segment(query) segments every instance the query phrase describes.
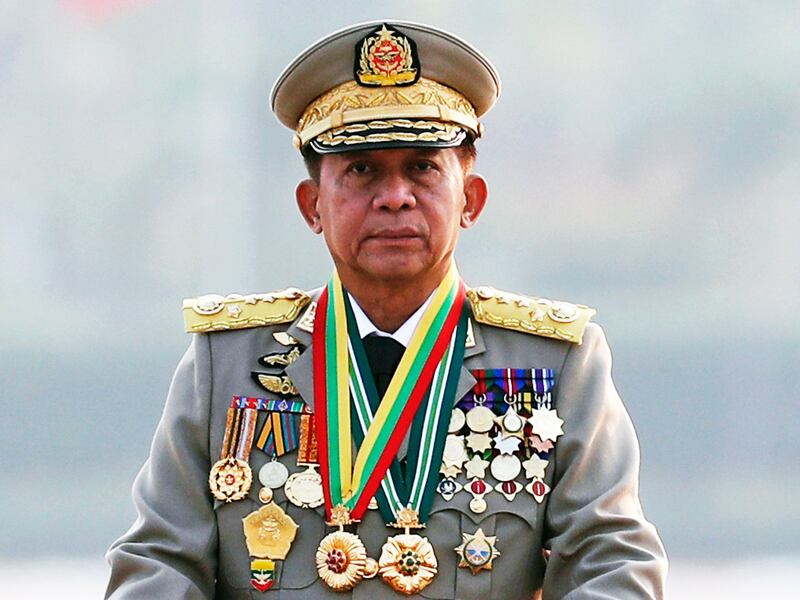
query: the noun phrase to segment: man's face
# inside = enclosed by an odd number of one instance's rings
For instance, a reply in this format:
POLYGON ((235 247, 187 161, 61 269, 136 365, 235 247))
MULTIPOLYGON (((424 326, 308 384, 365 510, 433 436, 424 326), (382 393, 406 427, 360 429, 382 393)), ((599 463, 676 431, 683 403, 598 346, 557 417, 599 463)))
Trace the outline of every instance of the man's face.
POLYGON ((474 223, 485 200, 486 184, 480 176, 465 174, 458 149, 400 148, 324 155, 321 162, 319 184, 307 180, 298 186, 298 204, 313 230, 324 234, 329 249, 343 281, 357 277, 361 282, 433 281, 434 286, 448 269, 461 227, 469 227, 474 223))

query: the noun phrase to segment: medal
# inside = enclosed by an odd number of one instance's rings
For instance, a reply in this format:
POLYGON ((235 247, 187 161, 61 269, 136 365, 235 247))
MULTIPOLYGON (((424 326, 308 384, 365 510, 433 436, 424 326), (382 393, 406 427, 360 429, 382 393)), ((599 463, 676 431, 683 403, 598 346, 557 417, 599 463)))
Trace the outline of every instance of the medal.
POLYGON ((250 567, 251 575, 251 584, 257 591, 264 592, 270 589, 274 583, 274 577, 275 565, 273 561, 268 559, 253 559, 250 567))
POLYGON ((466 473, 466 477, 469 479, 477 478, 481 479, 485 478, 485 470, 490 465, 489 461, 483 459, 481 455, 475 453, 470 460, 465 463, 466 473))
POLYGON ((465 488, 473 497, 469 504, 469 507, 471 511, 477 514, 483 513, 487 508, 487 504, 484 498, 485 495, 492 491, 493 487, 483 480, 475 478, 465 488))
POLYGON ((437 492, 442 496, 444 500, 449 502, 454 496, 457 493, 463 489, 463 486, 453 479, 454 478, 446 477, 441 480, 437 486, 437 492))
POLYGON ((209 477, 209 487, 214 497, 220 501, 231 502, 245 498, 252 484, 252 472, 247 462, 231 457, 218 460, 211 469, 209 477))
POLYGON ((537 452, 545 453, 548 452, 554 448, 553 442, 549 440, 544 440, 539 436, 535 434, 529 435, 529 442, 532 448, 537 452))
POLYGON ((454 434, 458 433, 464 426, 466 422, 466 418, 464 412, 458 408, 454 408, 451 414, 451 418, 449 423, 448 432, 454 434))
POLYGON ((457 467, 460 472, 462 466, 467 457, 466 449, 463 436, 451 435, 447 436, 442 457, 443 463, 446 467, 457 467))
POLYGON ((501 482, 506 482, 514 480, 518 476, 521 471, 521 464, 519 458, 514 455, 506 455, 502 454, 497 456, 491 461, 490 472, 494 478, 501 482))
POLYGON ((466 438, 467 446, 476 453, 482 453, 491 448, 491 439, 488 433, 470 433, 466 438))
POLYGON ((533 433, 537 435, 543 440, 548 440, 555 442, 559 436, 563 434, 562 426, 564 422, 557 414, 556 410, 544 408, 535 408, 532 412, 531 416, 528 420, 531 425, 533 433))
POLYGON ((236 408, 230 407, 227 412, 226 428, 219 460, 212 466, 209 476, 209 487, 213 496, 218 500, 228 502, 240 500, 246 496, 252 484, 252 472, 248 462, 249 457, 252 446, 257 415, 257 410, 252 408, 236 408))
POLYGON ((494 424, 494 413, 487 407, 482 405, 478 405, 471 409, 470 409, 466 415, 466 424, 472 432, 479 433, 485 433, 491 430, 494 424))
POLYGON ((541 458, 536 454, 532 454, 530 458, 529 458, 521 464, 525 468, 526 478, 531 479, 536 478, 543 479, 545 475, 545 470, 548 464, 548 461, 541 458))
POLYGON ((473 575, 477 574, 481 570, 492 570, 493 560, 501 554, 495 547, 496 540, 496 536, 485 536, 480 527, 475 534, 462 533, 462 544, 454 549, 460 559, 458 567, 468 567, 473 575))
POLYGON ((313 423, 312 415, 304 414, 300 417, 297 465, 307 467, 304 471, 298 472, 289 476, 285 483, 284 490, 287 499, 296 506, 303 508, 316 508, 324 503, 324 496, 321 477, 317 469, 317 443, 313 423))
POLYGON ((509 501, 513 501, 517 494, 524 488, 519 482, 511 480, 503 482, 495 488, 509 501))
POLYGON ((517 451, 519 446, 522 441, 519 437, 504 437, 502 432, 498 432, 494 438, 495 448, 503 454, 506 455, 513 455, 513 453, 517 451))
POLYGON ((384 545, 378 563, 382 579, 396 591, 409 595, 417 593, 428 585, 437 573, 438 564, 433 548, 428 539, 409 532, 412 528, 422 528, 416 511, 409 506, 398 511, 398 521, 389 525, 404 529, 404 533, 390 537, 384 545))
POLYGON ((265 464, 259 469, 258 478, 262 485, 273 490, 281 488, 286 482, 289 475, 288 468, 274 458, 265 464))
POLYGON ((321 475, 316 471, 315 466, 311 465, 304 471, 292 474, 285 483, 284 491, 287 498, 293 505, 303 508, 316 508, 324 503, 324 499, 321 475))
POLYGON ((244 534, 249 554, 258 558, 267 558, 281 560, 285 559, 295 538, 298 526, 291 517, 284 512, 277 504, 270 502, 243 518, 244 534))
POLYGON ((534 478, 525 488, 534 498, 539 503, 541 503, 546 495, 550 492, 550 488, 541 478, 534 478))
POLYGON ((339 527, 338 531, 328 534, 321 542, 317 550, 315 561, 320 578, 335 591, 346 591, 351 589, 364 578, 372 578, 378 573, 378 565, 375 560, 368 557, 363 543, 357 535, 344 531, 344 526, 353 523, 348 509, 342 505, 338 505, 331 510, 331 519, 327 524, 339 527))
POLYGON ((523 438, 525 422, 511 405, 509 407, 505 414, 496 418, 496 422, 500 427, 504 437, 516 437, 523 438))
POLYGON ((440 469, 440 473, 447 478, 453 478, 457 477, 457 475, 461 473, 462 469, 460 467, 452 465, 448 466, 443 464, 440 469))
MULTIPOLYGON (((448 434, 456 385, 462 367, 467 320, 464 286, 453 266, 433 295, 382 398, 377 393, 349 299, 336 272, 318 300, 313 331, 315 426, 325 506, 330 523, 340 528, 322 540, 316 556, 317 569, 324 582, 335 590, 349 590, 364 578, 380 573, 383 581, 400 593, 413 594, 425 588, 437 573, 437 561, 429 540, 409 531, 423 526, 436 490, 440 466, 450 473, 458 473, 467 457, 463 436, 448 434), (368 560, 363 544, 356 535, 344 531, 344 525, 361 518, 374 497, 386 522, 405 531, 386 540, 378 562, 368 560), (405 473, 398 467, 397 454, 405 435, 410 433, 409 454, 405 473), (356 456, 352 456, 353 441, 358 449, 356 456)), ((455 493, 452 486, 444 486, 442 493, 455 493)))

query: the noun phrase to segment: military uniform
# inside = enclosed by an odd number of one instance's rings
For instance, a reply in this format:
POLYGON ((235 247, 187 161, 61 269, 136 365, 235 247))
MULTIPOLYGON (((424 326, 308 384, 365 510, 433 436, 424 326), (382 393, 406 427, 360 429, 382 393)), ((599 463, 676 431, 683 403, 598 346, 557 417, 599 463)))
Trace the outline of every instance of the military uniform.
MULTIPOLYGON (((439 558, 439 573, 417 598, 529 598, 544 585, 545 597, 661 598, 665 567, 663 550, 653 527, 643 518, 637 497, 638 447, 633 427, 610 378, 610 353, 600 327, 591 324, 562 329, 548 318, 537 324, 533 319, 539 304, 531 299, 484 291, 485 300, 474 293, 473 309, 485 322, 472 318, 473 340, 468 342, 458 392, 459 400, 474 387, 473 369, 512 367, 552 367, 556 374, 555 403, 564 425, 545 476, 551 491, 540 505, 530 494, 520 493, 511 502, 498 492, 486 495, 487 511, 477 515, 467 507, 472 496, 462 490, 449 501, 437 495, 425 533, 439 558), (463 533, 478 529, 496 537, 499 554, 492 570, 476 573, 457 567, 456 549, 463 533), (550 549, 547 561, 542 550, 550 549)), ((266 354, 288 351, 272 334, 277 331, 287 332, 303 350, 299 358, 285 369, 305 402, 313 408, 310 335, 303 323, 305 294, 297 298, 249 303, 235 299, 225 303, 239 317, 190 317, 190 330, 200 331, 178 367, 148 461, 136 481, 133 494, 140 515, 135 525, 109 552, 113 570, 110 598, 282 598, 289 599, 402 597, 375 579, 361 582, 350 595, 333 592, 321 583, 313 560, 318 544, 328 530, 321 509, 303 509, 290 504, 280 489, 273 498, 299 524, 298 535, 285 561, 279 566, 272 589, 263 593, 251 589, 249 560, 241 520, 259 505, 257 483, 243 501, 228 503, 213 500, 208 492, 207 475, 221 445, 231 396, 265 396, 250 374, 263 370, 257 359, 266 354)), ((376 555, 391 532, 376 511, 369 511, 357 530, 371 555, 376 555)), ((270 459, 262 452, 254 452, 250 459, 254 472, 270 459)), ((279 458, 293 473, 298 471, 295 451, 279 458)), ((498 483, 487 473, 489 484, 498 483)))
MULTIPOLYGON (((587 307, 516 295, 481 287, 468 290, 462 319, 467 333, 450 344, 463 341, 463 363, 454 375, 453 412, 443 456, 441 481, 420 534, 435 557, 432 577, 405 597, 443 599, 534 598, 662 598, 666 561, 656 530, 643 517, 638 498, 638 445, 632 425, 611 381, 611 356, 601 329, 588 321, 595 312, 587 307), (492 420, 482 429, 469 423, 469 414, 492 397, 492 420), (519 407, 522 426, 513 434, 503 416, 518 416, 510 407, 519 407), (550 418, 548 434, 538 425, 537 410, 550 418), (495 374, 507 381, 486 384, 495 374)), ((138 521, 108 552, 112 570, 107 598, 203 598, 236 599, 403 598, 374 572, 339 592, 331 589, 329 579, 337 554, 322 549, 330 531, 331 507, 299 503, 280 479, 275 485, 258 479, 263 469, 284 465, 288 474, 303 473, 310 415, 316 415, 314 327, 320 292, 287 291, 246 296, 206 296, 184 302, 184 313, 193 341, 176 372, 148 460, 133 486, 138 521), (233 457, 232 431, 245 431, 234 445, 254 476, 252 483, 234 478, 229 496, 215 464, 233 457), (254 549, 272 534, 286 543, 282 551, 254 549), (273 512, 250 529, 248 523, 266 506, 273 512), (306 437, 297 444, 298 421, 306 437)), ((302 54, 278 80, 272 102, 281 121, 296 129, 296 145, 321 153, 409 144, 450 147, 483 133, 477 119, 490 108, 499 92, 499 80, 490 64, 477 51, 448 34, 420 25, 371 23, 339 31, 302 54), (340 64, 352 65, 354 47, 357 88, 340 64)), ((399 534, 377 510, 367 510, 360 522, 348 526, 370 557, 383 557, 388 539, 399 534)), ((417 450, 406 437, 396 454, 400 461, 417 450)))

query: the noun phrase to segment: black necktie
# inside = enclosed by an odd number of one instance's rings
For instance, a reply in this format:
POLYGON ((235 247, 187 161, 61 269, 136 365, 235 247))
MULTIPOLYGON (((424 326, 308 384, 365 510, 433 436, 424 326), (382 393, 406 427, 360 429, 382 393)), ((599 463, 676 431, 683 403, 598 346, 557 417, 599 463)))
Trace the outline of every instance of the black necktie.
POLYGON ((405 349, 403 345, 392 338, 378 335, 374 332, 362 340, 364 348, 376 386, 380 398, 382 398, 400 361, 405 349))

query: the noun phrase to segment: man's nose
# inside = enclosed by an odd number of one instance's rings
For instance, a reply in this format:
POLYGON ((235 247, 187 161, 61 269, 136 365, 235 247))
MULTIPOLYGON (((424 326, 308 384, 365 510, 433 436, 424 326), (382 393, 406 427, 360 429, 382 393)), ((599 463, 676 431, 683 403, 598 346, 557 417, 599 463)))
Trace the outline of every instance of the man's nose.
POLYGON ((415 207, 416 203, 412 182, 403 173, 389 173, 378 182, 378 187, 373 200, 375 207, 394 211, 406 208, 411 208, 415 207))

